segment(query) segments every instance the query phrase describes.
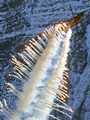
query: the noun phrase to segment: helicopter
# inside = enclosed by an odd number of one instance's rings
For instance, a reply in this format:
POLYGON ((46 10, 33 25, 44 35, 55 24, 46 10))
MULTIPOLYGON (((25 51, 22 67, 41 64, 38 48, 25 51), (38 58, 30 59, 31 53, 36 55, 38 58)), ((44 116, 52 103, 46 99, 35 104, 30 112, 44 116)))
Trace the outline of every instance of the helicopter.
MULTIPOLYGON (((84 14, 88 9, 84 11, 79 13, 79 14, 77 14, 77 16, 74 17, 69 20, 66 21, 67 22, 71 21, 70 24, 66 28, 62 29, 63 31, 67 30, 72 24, 76 24, 76 27, 78 32, 78 27, 77 27, 78 22, 84 16, 84 14), (72 20, 72 21, 71 21, 72 20)), ((74 16, 74 14, 72 10, 72 8, 70 4, 70 9, 71 9, 73 16, 74 16)))

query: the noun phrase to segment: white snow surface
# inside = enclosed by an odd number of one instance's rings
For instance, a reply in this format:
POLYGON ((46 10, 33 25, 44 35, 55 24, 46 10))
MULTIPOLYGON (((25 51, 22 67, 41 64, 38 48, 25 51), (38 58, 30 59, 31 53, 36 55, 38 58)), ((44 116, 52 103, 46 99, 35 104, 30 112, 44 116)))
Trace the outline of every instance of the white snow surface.
MULTIPOLYGON (((44 0, 38 0, 38 2, 35 7, 33 3, 33 1, 31 2, 24 1, 25 7, 15 7, 18 9, 10 8, 6 11, 0 12, 0 18, 1 22, 0 27, 0 32, 2 32, 2 34, 0 34, 0 45, 0 61, 1 59, 0 66, 0 73, 1 79, 0 77, 0 82, 1 92, 0 90, 1 96, 1 101, 3 98, 7 99, 9 107, 14 109, 17 98, 11 93, 7 93, 6 90, 7 86, 5 84, 8 80, 18 88, 16 89, 20 89, 20 85, 22 86, 20 82, 16 80, 8 78, 8 73, 12 71, 12 70, 10 62, 10 58, 11 54, 14 54, 17 49, 20 44, 24 44, 24 42, 28 41, 27 37, 31 38, 38 34, 42 32, 48 27, 50 26, 50 23, 55 23, 60 21, 62 22, 73 17, 72 13, 70 9, 70 4, 71 4, 73 11, 76 15, 81 12, 90 8, 90 0, 82 0, 78 1, 72 0, 65 0, 67 1, 61 0, 54 0, 50 2, 48 0, 42 1, 44 0), (27 27, 22 18, 26 20, 30 23, 30 27, 27 27), (17 12, 17 15, 19 10, 21 14, 21 16, 18 15, 16 19, 15 17, 17 12), (6 47, 9 45, 5 42, 9 42, 9 38, 10 39, 10 43, 8 44, 12 46, 10 47, 6 47), (19 38, 20 34, 24 34, 24 38, 22 35, 21 37, 21 41, 19 38), (14 20, 9 17, 13 16, 14 20), (33 14, 30 14, 32 10, 33 14), (20 25, 24 25, 24 28, 23 26, 21 27, 20 25), (2 44, 6 43, 5 46, 2 44), (34 6, 34 7, 30 7, 32 6, 34 6), (11 30, 11 32, 8 31, 11 30), (9 21, 10 18, 10 23, 9 21), (11 25, 13 26, 8 26, 11 25), (10 44, 13 43, 12 45, 10 44)), ((70 64, 69 79, 68 77, 70 87, 68 91, 70 97, 67 101, 67 103, 73 110, 72 116, 72 120, 90 120, 90 16, 89 11, 87 11, 84 16, 80 21, 78 27, 79 25, 79 30, 80 30, 84 31, 85 27, 82 27, 89 17, 89 21, 86 25, 85 23, 86 29, 86 35, 85 33, 86 38, 83 42, 82 40, 82 36, 75 42, 77 34, 76 26, 74 24, 72 27, 73 31, 73 35, 71 41, 71 50, 69 54, 70 59, 71 58, 70 64), (86 59, 87 61, 87 65, 82 69, 84 69, 82 73, 77 72, 77 73, 74 71, 75 67, 73 63, 74 63, 77 52, 81 49, 84 51, 85 47, 88 47, 87 51, 88 55, 86 59), (74 46, 78 46, 76 45, 80 43, 78 42, 84 43, 84 41, 86 42, 86 46, 82 47, 81 45, 76 51, 74 47, 74 46), (73 55, 74 53, 74 57, 72 57, 73 55)), ((69 120, 69 118, 64 115, 60 115, 57 113, 55 113, 57 117, 58 117, 62 120, 69 120)), ((2 119, 6 120, 6 116, 5 118, 1 112, 0 115, 0 119, 2 119)), ((78 70, 80 66, 80 64, 79 63, 78 66, 78 70)), ((8 3, 10 1, 9 0, 6 2, 8 3)), ((1 8, 3 6, 2 5, 0 5, 1 8)), ((0 4, 2 4, 2 2, 0 2, 0 4)), ((70 60, 66 61, 69 62, 69 61, 70 60)))

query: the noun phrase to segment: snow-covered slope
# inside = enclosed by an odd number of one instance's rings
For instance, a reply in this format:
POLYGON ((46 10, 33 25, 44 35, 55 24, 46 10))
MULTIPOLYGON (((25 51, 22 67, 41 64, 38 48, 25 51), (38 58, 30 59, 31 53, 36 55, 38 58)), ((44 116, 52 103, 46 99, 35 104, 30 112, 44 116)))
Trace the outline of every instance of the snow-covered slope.
MULTIPOLYGON (((29 0, 29 1, 24 0, 20 1, 12 0, 8 0, 5 2, 1 2, 0 0, 0 97, 0 101, 2 101, 2 99, 6 99, 9 107, 11 109, 15 109, 16 107, 16 102, 18 98, 16 97, 11 93, 7 93, 6 91, 7 85, 4 83, 9 82, 15 85, 15 86, 19 91, 22 86, 21 82, 15 79, 8 76, 8 73, 12 73, 13 69, 13 65, 11 65, 11 57, 13 54, 17 57, 16 52, 22 52, 24 47, 24 44, 28 44, 29 39, 44 31, 47 28, 51 26, 51 24, 62 22, 69 19, 73 17, 72 13, 70 9, 70 3, 74 12, 76 16, 78 13, 90 8, 90 0, 82 0, 78 1, 72 0, 50 0, 41 0, 33 1, 29 0)), ((72 25, 72 30, 73 32, 72 37, 70 41, 70 49, 69 56, 67 61, 67 65, 69 69, 69 76, 68 80, 69 84, 68 89, 68 93, 70 97, 67 101, 67 104, 73 109, 72 120, 89 120, 90 118, 90 106, 89 108, 90 100, 90 81, 89 77, 90 71, 89 73, 90 65, 90 47, 89 50, 90 44, 89 43, 90 39, 89 35, 90 27, 90 10, 86 11, 84 17, 79 21, 78 28, 78 32, 75 25, 72 25)), ((52 111, 52 115, 53 114, 58 117, 59 115, 60 120, 68 120, 71 118, 69 118, 64 115, 60 114, 57 112, 52 111)), ((6 119, 6 118, 0 111, 0 119, 2 120, 6 119)), ((51 117, 50 120, 52 119, 51 117)))

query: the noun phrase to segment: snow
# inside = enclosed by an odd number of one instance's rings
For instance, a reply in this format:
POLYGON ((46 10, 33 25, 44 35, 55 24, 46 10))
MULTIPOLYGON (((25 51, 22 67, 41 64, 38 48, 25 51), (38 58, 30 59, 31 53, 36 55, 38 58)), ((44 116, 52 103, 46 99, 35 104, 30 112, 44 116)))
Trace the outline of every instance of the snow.
MULTIPOLYGON (((31 4, 34 5, 32 1, 31 3, 25 1, 26 6, 24 7, 20 7, 23 5, 19 5, 17 8, 9 9, 8 11, 0 12, 0 20, 1 18, 0 30, 3 34, 0 33, 1 34, 0 39, 1 44, 0 45, 0 86, 2 90, 1 91, 1 99, 6 98, 11 109, 14 108, 13 105, 15 102, 11 94, 8 94, 5 92, 6 90, 5 82, 9 81, 10 78, 10 82, 12 81, 17 88, 17 83, 16 85, 17 80, 14 81, 14 79, 9 77, 8 76, 9 71, 10 73, 12 72, 12 68, 10 62, 10 57, 8 58, 9 55, 16 53, 12 51, 18 51, 18 47, 16 47, 27 41, 27 37, 32 38, 30 37, 34 37, 40 33, 42 33, 45 29, 51 25, 51 23, 57 23, 61 21, 62 22, 66 20, 71 19, 73 16, 69 6, 71 4, 75 16, 79 13, 90 8, 90 0, 82 0, 78 1, 74 0, 65 0, 67 1, 61 0, 54 0, 51 2, 45 0, 45 2, 40 0, 38 0, 38 3, 34 3, 37 5, 33 7, 32 8, 31 4), (22 23, 23 18, 29 22, 31 26, 26 26, 26 22, 22 23), (9 38, 10 40, 9 44, 12 46, 7 48, 8 44, 5 46, 3 44, 7 43, 9 38), (10 34, 7 30, 8 24, 12 26, 8 29, 12 31, 11 32, 10 34), (24 27, 19 29, 15 29, 22 25, 23 24, 24 27), (10 22, 6 21, 6 17, 7 18, 11 21, 10 22), (22 38, 24 37, 19 34, 24 34, 25 39, 22 38), (22 16, 19 16, 18 12, 20 12, 22 16), (13 16, 14 20, 11 19, 11 16, 13 16), (19 39, 20 36, 21 38, 20 42, 19 39), (32 12, 34 14, 31 14, 31 10, 32 12), (11 30, 13 26, 13 31, 11 30), (16 16, 16 12, 17 14, 17 19, 16 16), (19 25, 18 21, 20 21, 19 25), (19 36, 18 37, 14 37, 17 36, 19 36), (3 55, 1 55, 2 52, 3 55), (12 97, 12 99, 9 98, 12 97), (9 96, 11 97, 6 97, 9 96)), ((72 120, 79 120, 77 119, 86 120, 90 120, 90 86, 89 88, 90 82, 90 21, 89 23, 90 18, 89 9, 85 14, 85 15, 80 21, 78 25, 79 31, 83 31, 84 36, 79 36, 77 34, 76 26, 72 25, 73 32, 72 37, 70 42, 71 48, 69 55, 68 64, 70 60, 70 68, 69 73, 70 77, 68 78, 69 82, 69 87, 68 92, 70 96, 71 97, 67 100, 67 104, 73 109, 72 120), (75 68, 75 59, 77 54, 80 49, 85 50, 86 48, 87 47, 88 47, 87 52, 88 53, 86 66, 81 69, 83 69, 82 73, 79 73, 80 67, 80 59, 77 67, 77 71, 75 68), (76 49, 77 48, 75 48, 78 44, 81 46, 76 49), (82 47, 82 42, 86 46, 82 47), (81 37, 78 40, 77 37, 81 37), (86 36, 86 39, 83 37, 86 36), (86 30, 86 34, 85 32, 84 30, 86 30)), ((59 113, 54 113, 61 117, 62 120, 67 120, 70 118, 57 114, 59 113)), ((0 118, 2 115, 2 119, 4 119, 3 115, 0 112, 0 118)), ((0 7, 5 6, 3 6, 1 0, 0 3, 0 7)), ((20 50, 23 51, 21 47, 19 47, 20 50)), ((8 4, 6 5, 10 7, 10 5, 8 4)), ((9 0, 7 2, 9 4, 9 0)), ((85 62, 86 62, 86 61, 82 61, 85 62)), ((83 62, 82 65, 84 64, 83 62)))
POLYGON ((88 25, 87 28, 87 32, 86 36, 87 38, 86 43, 88 48, 87 52, 88 52, 87 62, 89 65, 90 61, 90 25, 88 25))

